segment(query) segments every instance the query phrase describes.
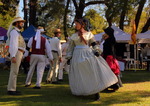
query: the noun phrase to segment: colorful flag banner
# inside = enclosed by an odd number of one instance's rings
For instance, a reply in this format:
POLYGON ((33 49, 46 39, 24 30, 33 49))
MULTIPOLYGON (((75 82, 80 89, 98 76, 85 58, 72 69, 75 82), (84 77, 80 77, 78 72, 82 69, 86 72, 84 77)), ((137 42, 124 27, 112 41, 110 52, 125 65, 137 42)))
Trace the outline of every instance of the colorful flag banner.
POLYGON ((132 44, 136 44, 136 28, 135 21, 132 21, 132 31, 131 36, 132 44))

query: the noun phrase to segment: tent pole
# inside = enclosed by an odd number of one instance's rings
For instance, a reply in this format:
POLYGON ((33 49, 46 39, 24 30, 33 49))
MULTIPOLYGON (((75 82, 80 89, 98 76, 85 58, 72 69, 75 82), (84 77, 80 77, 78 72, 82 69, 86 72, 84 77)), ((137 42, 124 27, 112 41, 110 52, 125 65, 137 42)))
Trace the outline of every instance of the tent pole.
POLYGON ((137 49, 136 48, 137 55, 137 59, 136 57, 137 63, 137 67, 139 70, 139 55, 138 46, 138 42, 136 43, 137 47, 136 45, 137 49))
POLYGON ((136 66, 135 62, 137 59, 137 54, 136 45, 138 44, 134 44, 134 61, 135 59, 134 64, 135 72, 136 70, 136 66))

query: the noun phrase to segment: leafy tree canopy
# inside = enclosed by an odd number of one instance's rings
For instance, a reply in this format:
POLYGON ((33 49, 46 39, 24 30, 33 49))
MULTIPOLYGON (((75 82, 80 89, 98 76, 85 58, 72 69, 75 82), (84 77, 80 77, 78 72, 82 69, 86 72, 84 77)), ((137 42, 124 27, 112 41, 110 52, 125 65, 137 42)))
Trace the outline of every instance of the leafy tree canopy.
POLYGON ((8 29, 10 23, 13 19, 16 14, 17 8, 17 6, 19 2, 18 0, 0 0, 0 26, 6 29, 8 29))
POLYGON ((106 28, 107 24, 106 25, 106 20, 101 16, 100 15, 96 10, 92 9, 90 9, 90 11, 89 9, 85 15, 86 18, 89 19, 92 26, 92 32, 93 34, 97 34, 103 32, 103 29, 106 28))
POLYGON ((0 0, 0 14, 4 15, 8 14, 12 17, 14 17, 16 14, 17 6, 19 2, 18 0, 0 0))
MULTIPOLYGON (((65 8, 64 4, 63 4, 56 0, 57 1, 53 0, 55 1, 47 1, 46 5, 42 7, 41 8, 39 4, 38 7, 39 5, 38 12, 38 25, 41 25, 45 27, 47 31, 47 35, 52 37, 53 35, 53 31, 57 28, 61 28, 62 30, 63 24, 63 20, 62 22, 64 13, 64 6, 65 8)), ((62 38, 64 38, 63 36, 62 38)))

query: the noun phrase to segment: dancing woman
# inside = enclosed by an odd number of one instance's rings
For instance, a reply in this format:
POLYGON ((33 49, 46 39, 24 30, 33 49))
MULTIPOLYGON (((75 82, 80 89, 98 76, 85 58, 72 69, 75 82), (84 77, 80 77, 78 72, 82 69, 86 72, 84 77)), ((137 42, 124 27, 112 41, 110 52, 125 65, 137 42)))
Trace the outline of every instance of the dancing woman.
POLYGON ((84 95, 82 96, 91 95, 95 94, 95 100, 100 100, 99 92, 112 85, 115 84, 118 80, 114 73, 112 72, 110 68, 106 62, 99 54, 99 46, 97 45, 96 44, 93 34, 89 31, 90 27, 89 21, 87 19, 84 18, 80 19, 76 19, 75 22, 75 29, 78 31, 70 37, 70 43, 67 52, 66 57, 68 60, 69 61, 70 60, 69 80, 69 82, 72 94, 75 95, 79 96, 84 95), (95 55, 90 47, 91 45, 96 52, 95 53, 95 55))

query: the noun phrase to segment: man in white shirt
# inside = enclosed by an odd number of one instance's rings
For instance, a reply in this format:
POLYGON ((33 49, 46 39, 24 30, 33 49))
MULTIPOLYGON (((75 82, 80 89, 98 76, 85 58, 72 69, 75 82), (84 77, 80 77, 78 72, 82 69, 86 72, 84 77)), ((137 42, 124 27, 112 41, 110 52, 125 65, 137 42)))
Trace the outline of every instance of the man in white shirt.
POLYGON ((43 76, 44 71, 46 64, 45 62, 46 58, 45 54, 47 54, 47 55, 49 58, 50 62, 54 63, 53 62, 53 56, 51 51, 51 47, 47 39, 41 36, 41 35, 44 31, 43 27, 38 27, 35 37, 30 38, 27 46, 32 49, 31 53, 30 64, 29 72, 28 73, 25 84, 26 84, 25 87, 27 87, 31 85, 31 82, 32 78, 35 68, 36 65, 37 69, 36 67, 37 71, 37 77, 36 86, 32 88, 36 89, 40 89, 41 88, 41 84, 43 76))
POLYGON ((50 43, 52 51, 53 56, 54 58, 54 62, 52 66, 52 64, 50 65, 51 67, 47 75, 46 82, 47 83, 51 83, 55 84, 58 83, 57 80, 58 71, 59 67, 59 62, 61 62, 62 55, 61 48, 61 44, 59 39, 57 38, 61 36, 61 32, 60 29, 56 29, 54 32, 54 36, 51 40, 50 38, 50 43))
POLYGON ((9 43, 9 50, 11 61, 10 73, 7 89, 8 92, 6 92, 10 95, 19 95, 22 93, 18 91, 16 89, 17 75, 18 77, 19 68, 22 58, 23 54, 25 50, 26 46, 25 42, 22 36, 21 37, 20 29, 22 29, 24 25, 25 20, 24 20, 20 17, 16 17, 11 24, 7 33, 8 38, 7 43, 9 43), (13 26, 15 27, 12 27, 13 26))
POLYGON ((59 69, 58 77, 58 81, 63 81, 63 69, 65 69, 65 71, 69 72, 69 65, 67 64, 66 53, 67 49, 69 45, 69 39, 67 38, 65 43, 62 44, 62 62, 60 62, 59 69))

